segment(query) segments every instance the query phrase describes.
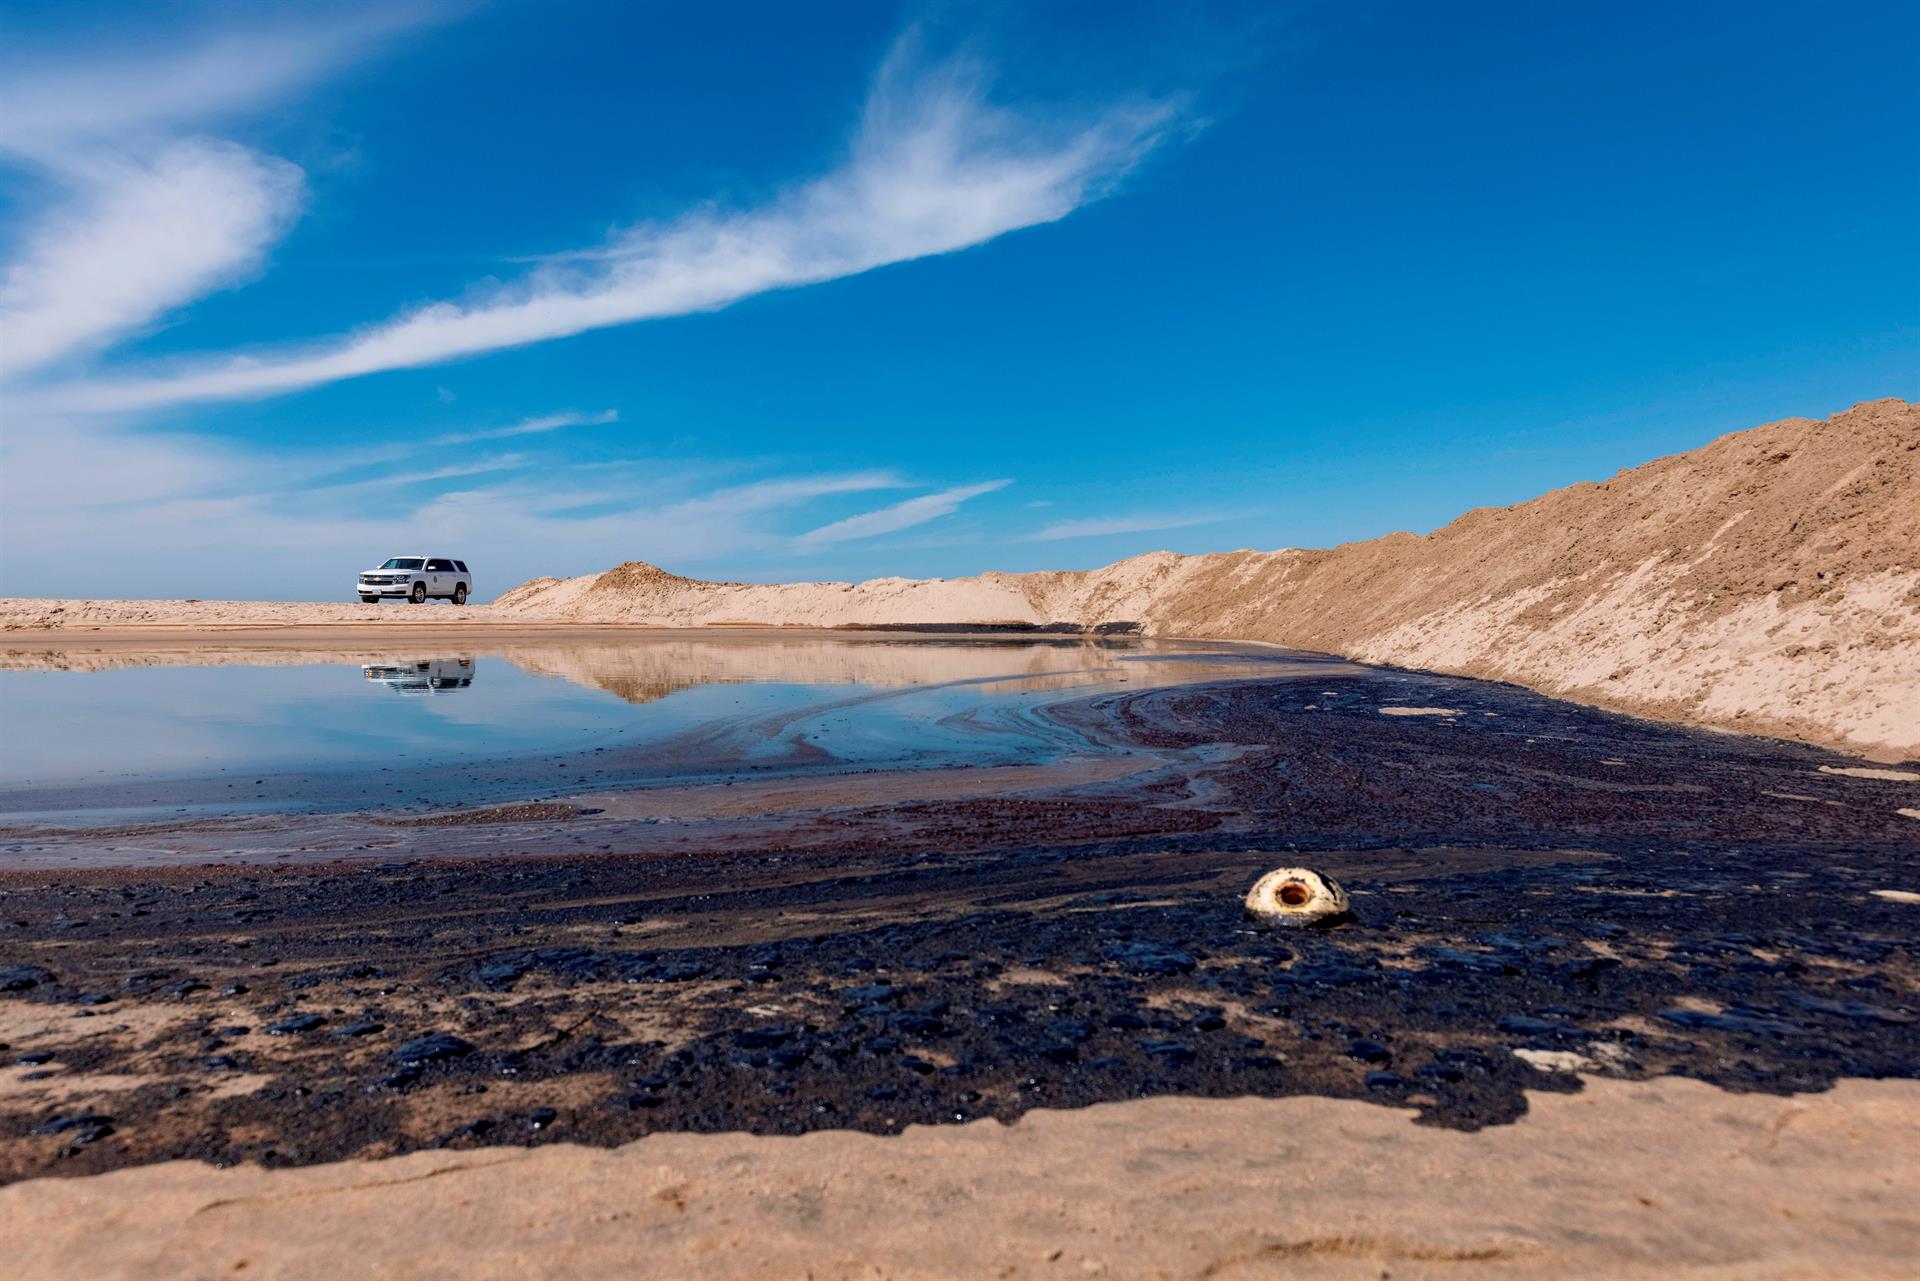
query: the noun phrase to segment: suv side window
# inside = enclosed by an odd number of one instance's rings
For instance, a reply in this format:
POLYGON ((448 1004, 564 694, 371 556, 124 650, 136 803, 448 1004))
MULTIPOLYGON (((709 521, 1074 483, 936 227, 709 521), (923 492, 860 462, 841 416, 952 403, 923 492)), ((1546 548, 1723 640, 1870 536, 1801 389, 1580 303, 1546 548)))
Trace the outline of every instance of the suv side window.
POLYGON ((442 559, 429 559, 426 568, 429 572, 454 572, 454 566, 450 561, 442 559))
POLYGON ((469 572, 466 563, 463 561, 455 560, 453 564, 457 572, 464 574, 469 572))

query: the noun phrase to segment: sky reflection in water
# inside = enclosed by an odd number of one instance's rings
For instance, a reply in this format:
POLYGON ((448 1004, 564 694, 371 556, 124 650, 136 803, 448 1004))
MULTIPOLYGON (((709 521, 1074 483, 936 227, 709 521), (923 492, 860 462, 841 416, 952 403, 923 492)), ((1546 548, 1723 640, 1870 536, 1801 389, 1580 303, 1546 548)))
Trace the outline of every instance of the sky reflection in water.
POLYGON ((410 773, 473 763, 620 751, 662 775, 698 773, 716 762, 813 762, 839 768, 1021 763, 1043 760, 1078 745, 1032 709, 1061 695, 1147 682, 1258 674, 1268 657, 1243 648, 1135 640, 668 638, 501 648, 496 653, 411 655, 259 650, 163 655, 108 651, 43 659, 96 669, 0 671, 0 706, 9 730, 0 740, 0 810, 38 809, 30 794, 79 786, 261 774, 381 774, 403 789, 410 773))

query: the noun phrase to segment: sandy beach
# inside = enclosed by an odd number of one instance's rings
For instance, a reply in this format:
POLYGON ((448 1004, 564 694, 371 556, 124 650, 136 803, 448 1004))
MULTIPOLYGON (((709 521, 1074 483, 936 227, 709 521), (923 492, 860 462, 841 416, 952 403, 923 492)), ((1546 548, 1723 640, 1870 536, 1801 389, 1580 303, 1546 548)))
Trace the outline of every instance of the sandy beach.
MULTIPOLYGON (((645 707, 679 689, 797 670, 909 692, 975 677, 1019 689, 1079 754, 1038 766, 819 772, 804 750, 766 777, 612 786, 656 748, 528 760, 467 807, 166 817, 199 783, 130 782, 162 816, 114 824, 39 821, 0 828, 0 875, 10 940, 0 1011, 0 1199, 23 1275, 330 1275, 350 1259, 372 1275, 613 1275, 642 1252, 653 1275, 1226 1276, 1898 1275, 1920 1231, 1904 1208, 1919 1174, 1898 1135, 1916 1126, 1913 842, 1920 773, 1793 743, 1675 728, 1491 684, 1263 650, 1178 649, 1144 682, 1086 685, 1072 665, 1115 660, 1083 641, 745 632, 687 638, 473 626, 471 653, 645 707), (1276 863, 1310 863, 1349 888, 1357 919, 1335 929, 1276 935, 1241 918, 1245 886, 1276 863)), ((8 656, 29 670, 129 673, 207 663, 293 670, 393 651, 382 627, 233 637, 80 636, 8 656)))
POLYGON ((1844 489, 1792 542, 1860 538, 1899 547, 1886 495, 1912 488, 1913 406, 1880 401, 1823 423, 1782 423, 1436 532, 1319 552, 1147 557, 1084 573, 762 586, 697 582, 637 562, 573 580, 537 580, 471 608, 206 601, 0 601, 0 666, 33 749, 1 790, 0 1245, 23 1277, 631 1275, 877 1277, 1901 1277, 1918 1251, 1920 892, 1920 567, 1904 554, 1789 579, 1728 556, 1725 533, 1844 489), (1345 886, 1354 914, 1326 929, 1274 933, 1244 919, 1240 897, 1274 865, 1307 865, 1345 886), (1686 526, 1646 539, 1643 506, 1673 512, 1675 487, 1691 494, 1686 526), (1567 578, 1551 531, 1575 531, 1584 571, 1567 578), (1898 476, 1862 481, 1859 458, 1899 461, 1898 476), (140 746, 163 723, 179 728, 176 750, 140 746))

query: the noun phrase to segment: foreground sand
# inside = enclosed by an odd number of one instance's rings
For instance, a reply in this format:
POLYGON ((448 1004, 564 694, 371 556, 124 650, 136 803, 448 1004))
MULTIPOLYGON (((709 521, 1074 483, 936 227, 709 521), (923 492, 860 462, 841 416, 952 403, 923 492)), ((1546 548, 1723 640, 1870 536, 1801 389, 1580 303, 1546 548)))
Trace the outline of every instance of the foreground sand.
POLYGON ((9 1275, 40 1278, 199 1277, 772 1277, 857 1278, 1610 1277, 1869 1278, 1910 1276, 1920 1240, 1920 1082, 1844 1081, 1828 1094, 1784 1098, 1726 1093, 1701 1083, 1668 1078, 1639 1084, 1591 1078, 1578 1095, 1535 1094, 1522 1121, 1470 1134, 1411 1125, 1406 1113, 1352 1101, 1164 1098, 877 1137, 839 1131, 790 1138, 660 1133, 615 1150, 494 1148, 277 1171, 172 1163, 87 1178, 34 1180, 0 1190, 0 1242, 9 1275))

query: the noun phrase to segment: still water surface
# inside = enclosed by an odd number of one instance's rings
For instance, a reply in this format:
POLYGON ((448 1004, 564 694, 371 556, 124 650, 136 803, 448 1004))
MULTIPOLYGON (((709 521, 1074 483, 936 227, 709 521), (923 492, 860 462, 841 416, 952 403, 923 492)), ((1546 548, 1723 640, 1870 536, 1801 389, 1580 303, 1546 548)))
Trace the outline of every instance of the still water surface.
POLYGON ((1040 763, 1091 746, 1041 711, 1059 699, 1142 685, 1275 674, 1281 655, 1251 648, 1119 638, 651 638, 559 645, 507 645, 472 653, 355 653, 273 649, 143 654, 122 650, 12 657, 0 677, 0 817, 75 821, 123 819, 143 814, 403 808, 552 792, 567 784, 632 785, 756 774, 1040 763))

